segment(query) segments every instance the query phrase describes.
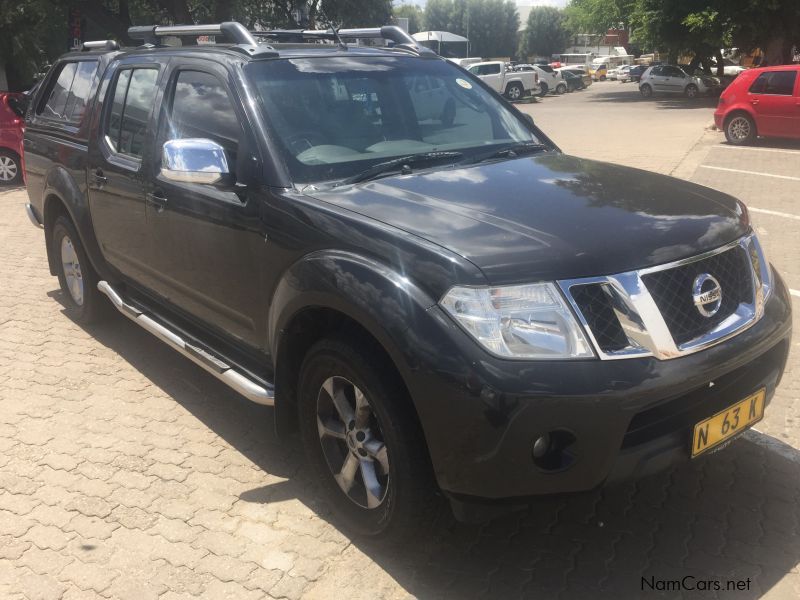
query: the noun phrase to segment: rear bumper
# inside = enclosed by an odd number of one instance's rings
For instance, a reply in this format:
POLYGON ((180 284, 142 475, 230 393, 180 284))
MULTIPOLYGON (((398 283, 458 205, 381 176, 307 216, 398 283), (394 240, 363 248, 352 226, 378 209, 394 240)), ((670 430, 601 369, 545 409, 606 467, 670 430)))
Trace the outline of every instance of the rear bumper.
POLYGON ((665 362, 650 358, 609 361, 569 361, 538 363, 496 360, 481 352, 460 330, 450 332, 454 341, 460 335, 463 342, 451 348, 438 347, 438 370, 422 365, 409 385, 423 425, 439 485, 445 492, 456 498, 500 499, 589 490, 609 481, 642 476, 688 458, 693 425, 765 386, 771 399, 783 373, 791 334, 791 302, 784 285, 776 276, 776 285, 760 321, 742 333, 702 352, 665 362), (568 443, 563 462, 543 466, 533 461, 532 446, 539 436, 557 431, 568 443))
POLYGON ((714 122, 717 129, 723 130, 724 126, 725 113, 721 111, 717 110, 714 114, 714 122))
POLYGON ((26 203, 25 207, 26 213, 30 220, 33 225, 39 228, 43 228, 42 222, 39 216, 37 215, 36 210, 31 203, 26 203))

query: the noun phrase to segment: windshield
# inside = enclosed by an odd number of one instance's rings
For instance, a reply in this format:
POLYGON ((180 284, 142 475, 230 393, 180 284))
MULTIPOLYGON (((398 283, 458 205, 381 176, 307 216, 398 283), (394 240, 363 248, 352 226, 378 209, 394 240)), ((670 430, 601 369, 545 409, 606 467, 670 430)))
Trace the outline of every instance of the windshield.
POLYGON ((247 76, 257 91, 264 116, 274 130, 285 161, 295 183, 320 182, 350 177, 378 163, 412 154, 458 150, 467 160, 493 147, 521 142, 539 142, 523 121, 461 70, 446 61, 417 59, 412 57, 343 57, 339 56, 289 59, 250 63, 246 68, 247 76))

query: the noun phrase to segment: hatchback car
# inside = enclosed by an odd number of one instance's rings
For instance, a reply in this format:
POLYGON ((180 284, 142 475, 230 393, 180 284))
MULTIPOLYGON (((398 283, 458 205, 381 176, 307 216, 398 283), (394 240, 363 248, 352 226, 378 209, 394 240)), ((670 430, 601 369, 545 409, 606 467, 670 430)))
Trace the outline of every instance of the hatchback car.
POLYGON ((800 85, 798 85, 798 73, 800 66, 794 65, 785 65, 753 69, 742 72, 723 92, 714 115, 716 127, 724 132, 729 143, 739 145, 751 143, 759 136, 783 138, 800 138, 800 85))
POLYGON ((0 92, 0 184, 18 184, 22 179, 23 170, 21 165, 22 143, 24 128, 24 98, 22 94, 6 92, 0 92))
POLYGON ((641 75, 639 90, 643 97, 648 98, 655 93, 681 94, 691 99, 710 92, 715 87, 715 82, 710 78, 689 75, 682 68, 672 65, 659 65, 650 68, 641 75))

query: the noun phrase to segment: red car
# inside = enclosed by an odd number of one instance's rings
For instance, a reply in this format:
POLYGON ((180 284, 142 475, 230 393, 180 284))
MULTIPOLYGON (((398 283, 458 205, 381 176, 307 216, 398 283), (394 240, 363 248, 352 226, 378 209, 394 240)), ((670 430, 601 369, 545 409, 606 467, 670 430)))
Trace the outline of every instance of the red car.
POLYGON ((716 127, 724 132, 729 143, 739 145, 751 143, 758 137, 800 138, 800 65, 785 65, 746 70, 737 76, 721 95, 714 115, 716 127))
POLYGON ((0 92, 0 184, 17 184, 21 182, 23 171, 21 158, 23 154, 22 145, 24 126, 23 112, 24 98, 22 94, 6 92, 0 92))

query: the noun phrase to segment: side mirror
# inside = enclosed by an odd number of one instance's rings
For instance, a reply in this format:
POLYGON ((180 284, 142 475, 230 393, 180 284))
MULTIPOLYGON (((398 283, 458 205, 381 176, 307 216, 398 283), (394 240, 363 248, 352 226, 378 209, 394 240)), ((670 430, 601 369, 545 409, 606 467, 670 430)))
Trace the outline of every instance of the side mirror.
POLYGON ((523 117, 529 122, 529 124, 533 126, 534 125, 534 121, 533 117, 529 114, 527 113, 523 113, 523 117))
POLYGON ((164 178, 175 182, 209 184, 217 184, 229 179, 230 172, 224 149, 217 143, 209 139, 189 138, 170 140, 164 143, 162 153, 161 174, 164 178))

